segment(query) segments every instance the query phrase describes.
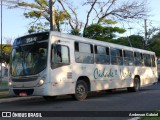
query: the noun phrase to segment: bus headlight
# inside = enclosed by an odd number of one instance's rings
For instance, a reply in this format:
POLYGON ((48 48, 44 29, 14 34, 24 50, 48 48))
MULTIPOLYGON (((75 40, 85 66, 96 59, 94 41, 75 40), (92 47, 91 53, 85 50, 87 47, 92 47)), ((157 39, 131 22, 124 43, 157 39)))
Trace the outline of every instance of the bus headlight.
POLYGON ((12 82, 10 80, 8 83, 8 86, 12 86, 12 82))
POLYGON ((44 80, 40 79, 42 80, 39 80, 39 85, 43 85, 44 84, 44 80))

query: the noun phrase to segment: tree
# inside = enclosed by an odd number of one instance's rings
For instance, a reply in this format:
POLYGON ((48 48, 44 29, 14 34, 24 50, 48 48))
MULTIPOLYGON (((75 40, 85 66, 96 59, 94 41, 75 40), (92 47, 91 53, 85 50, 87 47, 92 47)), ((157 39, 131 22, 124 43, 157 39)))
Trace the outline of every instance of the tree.
POLYGON ((4 61, 3 62, 5 61, 5 62, 9 63, 10 57, 10 55, 12 47, 10 44, 3 44, 2 46, 2 50, 1 49, 0 51, 2 51, 2 55, 1 57, 0 55, 1 61, 0 62, 4 61))
POLYGON ((95 21, 95 23, 99 23, 106 18, 112 18, 110 19, 118 21, 121 20, 126 20, 126 19, 130 20, 137 19, 141 19, 145 17, 149 11, 148 11, 146 6, 147 4, 147 2, 145 1, 133 1, 127 0, 129 1, 117 0, 86 0, 86 2, 82 5, 90 5, 89 10, 87 14, 87 17, 84 29, 84 31, 87 27, 89 22, 89 18, 90 18, 92 11, 95 14, 94 19, 93 17, 92 22, 95 21))
POLYGON ((116 22, 109 20, 105 20, 98 24, 93 24, 87 27, 84 32, 83 35, 83 36, 88 38, 100 40, 104 41, 108 41, 111 40, 116 37, 116 34, 114 33, 118 33, 120 34, 125 32, 125 30, 121 28, 117 27, 114 27, 110 26, 117 23, 116 22))
POLYGON ((81 34, 79 30, 77 29, 73 29, 72 31, 71 29, 71 34, 74 35, 80 36, 81 34))
MULTIPOLYGON (((141 1, 121 0, 90 0, 76 1, 76 2, 72 0, 57 0, 55 6, 55 14, 56 27, 58 31, 60 31, 68 25, 71 31, 77 30, 75 31, 79 30, 79 32, 83 29, 84 32, 90 23, 97 24, 98 24, 103 20, 107 18, 107 19, 111 19, 116 21, 129 20, 138 19, 142 19, 147 16, 148 10, 146 6, 147 6, 147 4, 146 0, 141 1), (80 20, 80 15, 81 17, 83 13, 83 20, 80 20)), ((48 22, 50 21, 49 10, 49 5, 47 0, 35 0, 31 3, 22 1, 22 2, 7 3, 12 6, 12 8, 20 7, 24 7, 28 10, 24 14, 26 18, 32 18, 33 20, 30 25, 31 26, 30 30, 31 32, 35 29, 37 29, 35 26, 38 24, 41 26, 45 26, 44 22, 48 22)), ((38 27, 38 29, 41 28, 42 27, 38 27)), ((42 29, 42 31, 44 30, 46 29, 42 29)))
POLYGON ((112 40, 108 41, 116 44, 118 44, 123 45, 136 48, 143 49, 144 38, 142 36, 138 35, 132 35, 128 37, 121 37, 115 40, 112 40))
POLYGON ((0 56, 1 60, 1 61, 9 63, 11 51, 12 49, 12 44, 13 38, 8 37, 4 37, 3 40, 6 44, 2 44, 2 50, 1 50, 1 48, 0 46, 0 50, 1 52, 2 51, 2 55, 2 57, 0 53, 1 58, 0 56))
POLYGON ((155 52, 158 58, 159 56, 160 58, 160 46, 159 48, 160 44, 160 30, 157 34, 153 35, 153 36, 150 40, 150 42, 148 46, 148 49, 155 52))
MULTIPOLYGON (((137 48, 144 49, 143 44, 144 46, 144 38, 142 36, 138 35, 133 35, 129 36, 128 40, 130 40, 131 46, 137 48)), ((130 45, 129 44, 129 46, 130 46, 130 45)))

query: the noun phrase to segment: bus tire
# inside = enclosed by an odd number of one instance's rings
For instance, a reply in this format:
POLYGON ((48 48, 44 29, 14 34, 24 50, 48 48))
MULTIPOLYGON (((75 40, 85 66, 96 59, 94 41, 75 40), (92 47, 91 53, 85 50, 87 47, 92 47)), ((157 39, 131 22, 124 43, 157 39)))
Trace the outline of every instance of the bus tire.
POLYGON ((135 77, 134 80, 134 86, 132 87, 127 88, 128 91, 131 92, 138 92, 140 89, 140 79, 137 77, 135 77))
POLYGON ((88 90, 86 82, 82 80, 79 80, 76 85, 75 90, 75 95, 74 93, 73 98, 79 101, 82 101, 86 99, 87 98, 88 90))
POLYGON ((47 101, 51 101, 55 100, 57 96, 43 96, 43 98, 47 101))

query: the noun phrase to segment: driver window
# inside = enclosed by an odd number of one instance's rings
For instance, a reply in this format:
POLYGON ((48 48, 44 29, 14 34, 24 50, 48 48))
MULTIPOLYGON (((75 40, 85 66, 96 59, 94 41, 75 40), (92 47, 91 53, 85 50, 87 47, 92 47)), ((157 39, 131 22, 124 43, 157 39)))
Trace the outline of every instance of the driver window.
POLYGON ((66 46, 61 45, 57 45, 53 47, 52 48, 52 64, 62 63, 65 64, 69 64, 70 60, 69 59, 69 48, 66 46))

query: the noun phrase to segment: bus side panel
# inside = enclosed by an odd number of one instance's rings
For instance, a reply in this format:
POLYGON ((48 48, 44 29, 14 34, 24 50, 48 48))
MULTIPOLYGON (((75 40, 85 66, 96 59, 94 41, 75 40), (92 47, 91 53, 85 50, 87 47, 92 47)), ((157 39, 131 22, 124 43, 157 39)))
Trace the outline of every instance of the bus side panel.
POLYGON ((141 82, 141 86, 144 86, 152 84, 157 82, 158 81, 157 76, 156 67, 144 67, 142 68, 144 69, 140 68, 139 72, 140 70, 139 74, 140 72, 141 82))
POLYGON ((48 94, 51 95, 60 95, 69 94, 73 94, 75 90, 75 83, 72 77, 73 76, 72 69, 71 65, 67 65, 69 66, 64 66, 59 68, 53 69, 50 70, 50 82, 48 94))
POLYGON ((95 91, 111 89, 122 88, 126 87, 133 86, 133 82, 134 74, 132 74, 134 70, 133 67, 126 67, 114 65, 110 65, 92 64, 80 64, 77 63, 73 65, 73 73, 75 77, 75 80, 82 76, 86 76, 89 80, 90 81, 91 91, 95 91))
POLYGON ((92 89, 93 91, 100 90, 114 89, 118 88, 122 88, 126 87, 133 86, 133 80, 132 80, 134 75, 132 74, 133 72, 133 67, 126 67, 115 65, 94 65, 96 66, 93 70, 93 76, 94 82, 92 82, 92 89))

